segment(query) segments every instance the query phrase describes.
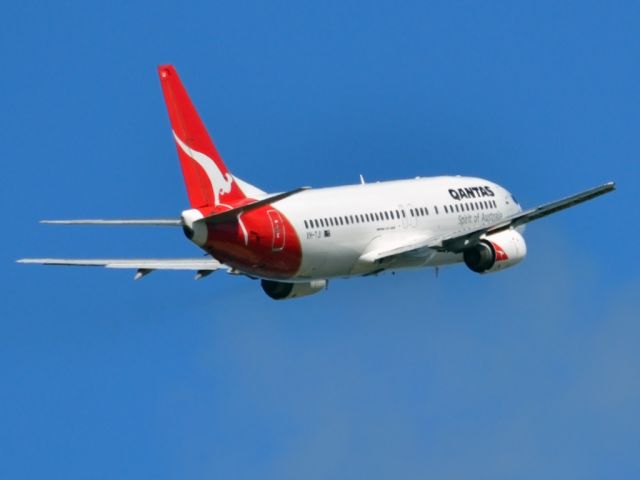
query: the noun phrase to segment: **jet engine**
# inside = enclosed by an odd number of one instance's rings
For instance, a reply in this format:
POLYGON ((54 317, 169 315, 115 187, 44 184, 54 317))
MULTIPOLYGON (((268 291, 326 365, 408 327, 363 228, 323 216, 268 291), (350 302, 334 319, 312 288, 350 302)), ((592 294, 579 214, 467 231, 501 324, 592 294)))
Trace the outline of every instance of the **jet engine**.
POLYGON ((526 244, 522 235, 516 230, 509 229, 486 237, 476 244, 463 251, 463 259, 468 268, 477 273, 490 273, 511 267, 523 260, 526 255, 526 244))
POLYGON ((327 287, 328 281, 326 280, 314 280, 310 282, 300 283, 292 283, 267 280, 261 280, 261 286, 266 294, 273 299, 278 300, 282 300, 296 298, 311 295, 319 292, 327 287))

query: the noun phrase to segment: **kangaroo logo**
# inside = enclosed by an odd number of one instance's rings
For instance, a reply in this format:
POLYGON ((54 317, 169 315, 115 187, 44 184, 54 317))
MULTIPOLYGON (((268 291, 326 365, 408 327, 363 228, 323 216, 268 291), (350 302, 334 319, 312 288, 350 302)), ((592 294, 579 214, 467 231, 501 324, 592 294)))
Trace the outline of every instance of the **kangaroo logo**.
POLYGON ((220 195, 231 192, 233 177, 228 173, 223 175, 215 161, 205 154, 195 150, 190 147, 181 140, 174 131, 173 134, 176 142, 185 154, 195 161, 203 168, 207 175, 211 184, 214 196, 214 204, 219 205, 220 195))
POLYGON ((504 261, 509 259, 509 258, 505 251, 504 251, 502 247, 493 242, 491 242, 494 247, 496 254, 496 261, 504 261))

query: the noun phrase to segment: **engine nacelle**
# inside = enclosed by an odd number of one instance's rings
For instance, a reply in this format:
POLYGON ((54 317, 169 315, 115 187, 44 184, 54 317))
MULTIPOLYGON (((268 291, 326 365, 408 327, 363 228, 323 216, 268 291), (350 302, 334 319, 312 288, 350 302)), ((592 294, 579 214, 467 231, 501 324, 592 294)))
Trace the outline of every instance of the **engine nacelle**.
POLYGON ((261 280, 261 286, 266 294, 273 299, 278 300, 297 298, 314 294, 326 289, 328 283, 327 280, 314 280, 310 282, 302 283, 292 283, 267 280, 261 280))
POLYGON ((516 230, 509 229, 486 237, 475 245, 463 251, 463 259, 468 268, 477 273, 488 273, 497 271, 511 267, 523 260, 526 255, 526 244, 522 235, 516 230))

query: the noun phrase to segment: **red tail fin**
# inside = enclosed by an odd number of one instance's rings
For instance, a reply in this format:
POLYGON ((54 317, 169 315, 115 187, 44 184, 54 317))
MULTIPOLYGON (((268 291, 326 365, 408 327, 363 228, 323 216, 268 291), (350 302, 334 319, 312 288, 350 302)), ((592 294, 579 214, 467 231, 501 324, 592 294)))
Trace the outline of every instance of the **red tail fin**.
POLYGON ((216 149, 186 91, 174 67, 170 65, 158 66, 160 79, 178 153, 191 207, 195 208, 210 207, 233 203, 246 197, 230 173, 216 149))

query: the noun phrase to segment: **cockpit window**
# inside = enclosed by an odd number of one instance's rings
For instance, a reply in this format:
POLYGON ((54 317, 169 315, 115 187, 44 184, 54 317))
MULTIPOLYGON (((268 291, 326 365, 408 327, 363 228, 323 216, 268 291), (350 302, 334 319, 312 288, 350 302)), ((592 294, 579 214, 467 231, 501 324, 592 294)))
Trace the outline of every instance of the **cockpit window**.
POLYGON ((511 196, 511 197, 513 201, 516 205, 519 205, 519 203, 516 198, 512 195, 511 196))

